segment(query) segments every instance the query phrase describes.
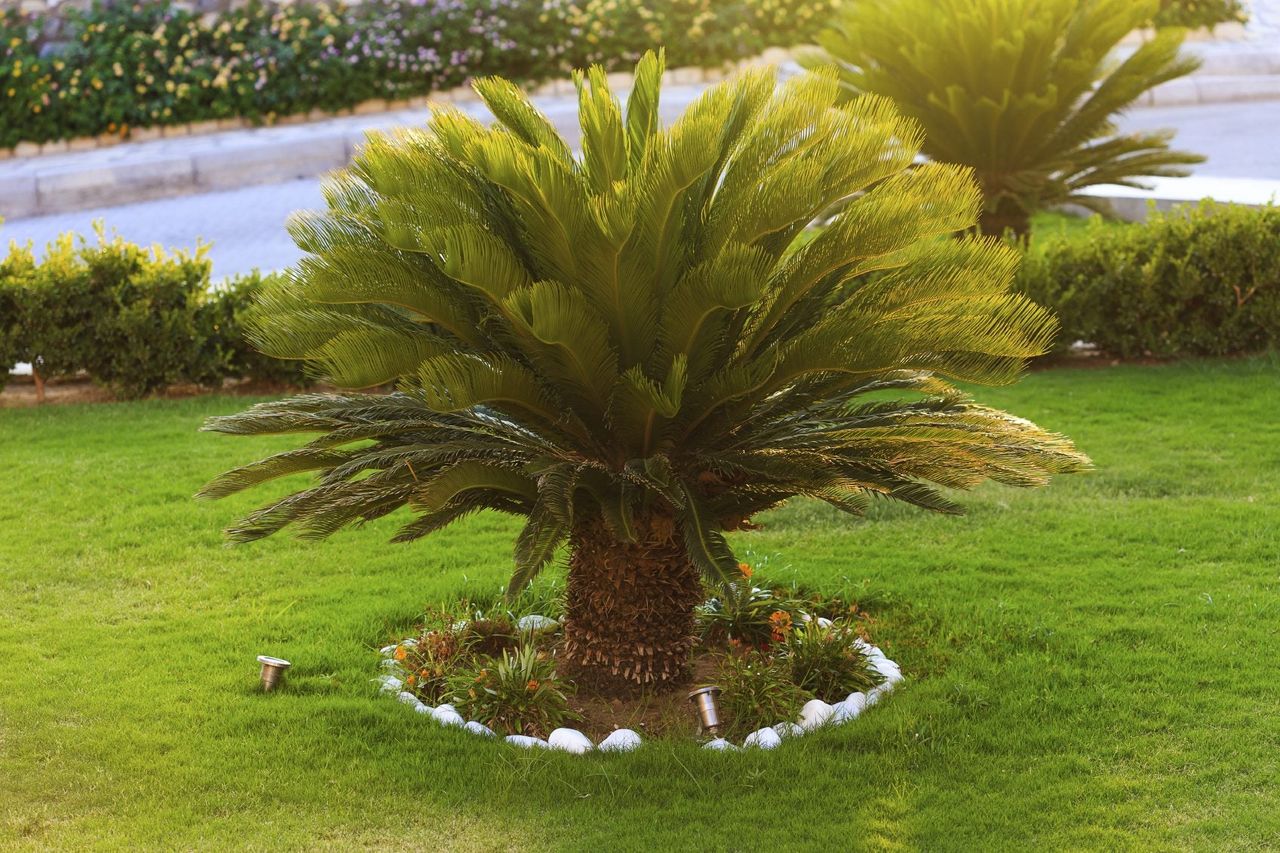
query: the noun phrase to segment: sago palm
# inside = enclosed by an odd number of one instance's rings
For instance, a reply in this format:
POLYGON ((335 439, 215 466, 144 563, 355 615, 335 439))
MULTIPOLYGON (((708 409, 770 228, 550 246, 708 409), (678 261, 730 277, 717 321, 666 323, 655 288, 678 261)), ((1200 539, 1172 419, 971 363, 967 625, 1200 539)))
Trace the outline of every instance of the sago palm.
POLYGON ((1112 53, 1122 38, 1151 19, 1158 9, 1158 0, 859 0, 841 5, 830 28, 819 37, 821 48, 801 55, 808 67, 835 66, 848 91, 886 96, 925 132, 923 151, 930 159, 972 167, 984 193, 981 230, 998 235, 1008 229, 1025 236, 1032 212, 1070 202, 1107 213, 1105 205, 1082 190, 1107 183, 1140 188, 1142 176, 1181 176, 1203 157, 1169 149, 1172 132, 1118 133, 1112 118, 1153 87, 1196 69, 1197 60, 1179 55, 1184 31, 1164 28, 1121 61, 1112 53))
POLYGON ((293 525, 303 537, 317 537, 406 508, 413 514, 394 538, 411 541, 481 509, 526 517, 516 543, 512 589, 522 588, 567 542, 569 558, 562 666, 582 686, 604 692, 673 684, 684 676, 703 581, 735 575, 736 563, 724 535, 795 495, 811 496, 858 515, 876 495, 947 513, 959 509, 938 488, 967 488, 987 479, 1028 487, 1087 464, 1066 439, 971 401, 947 382, 1008 383, 1053 337, 1050 313, 1008 290, 1018 254, 992 239, 940 239, 974 223, 981 199, 967 169, 939 164, 910 169, 920 144, 917 128, 878 97, 842 103, 835 75, 811 73, 776 89, 773 70, 754 70, 706 92, 668 130, 658 127, 660 57, 641 60, 624 111, 599 68, 577 78, 583 150, 577 156, 514 85, 497 78, 475 84, 497 120, 490 128, 455 108, 437 107, 427 128, 371 138, 351 167, 326 185, 327 210, 295 218, 291 230, 307 257, 260 305, 255 340, 268 354, 309 360, 328 381, 349 390, 396 382, 395 394, 309 394, 210 420, 207 429, 233 434, 316 433, 307 445, 228 472, 201 492, 215 498, 282 475, 314 470, 316 484, 264 507, 229 530, 233 540, 254 540, 293 525), (806 242, 805 226, 851 196, 825 230, 806 242))

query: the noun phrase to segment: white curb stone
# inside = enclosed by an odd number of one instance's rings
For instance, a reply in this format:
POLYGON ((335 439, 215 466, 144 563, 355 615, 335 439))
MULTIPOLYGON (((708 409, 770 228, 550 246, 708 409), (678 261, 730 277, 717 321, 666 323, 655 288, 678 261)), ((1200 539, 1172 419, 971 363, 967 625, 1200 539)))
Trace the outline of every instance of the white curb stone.
POLYGON ((403 703, 411 706, 415 706, 421 702, 414 693, 403 691, 397 694, 397 700, 403 703))
POLYGON ((517 629, 521 631, 540 631, 552 628, 559 625, 557 621, 546 616, 534 614, 521 617, 516 624, 517 629))
POLYGON ((380 691, 383 693, 399 693, 403 683, 399 679, 389 675, 384 675, 373 680, 380 684, 380 691))
POLYGON ((703 748, 718 751, 737 751, 741 748, 722 738, 716 738, 706 743, 703 748))
POLYGON ((503 738, 506 742, 522 748, 549 748, 549 744, 545 741, 540 739, 521 735, 510 735, 503 738))
POLYGON ((428 705, 421 703, 413 708, 414 710, 420 714, 433 715, 435 710, 436 709, 428 705))
POLYGON ((601 751, 628 751, 638 748, 642 743, 640 736, 635 731, 628 729, 617 729, 604 739, 597 748, 601 751))
POLYGON ((456 711, 450 710, 450 706, 440 706, 431 711, 431 716, 438 722, 447 726, 451 726, 464 727, 466 722, 456 711))
POLYGON ((780 722, 772 727, 775 732, 783 739, 789 739, 795 737, 801 736, 805 733, 805 729, 793 722, 780 722))
POLYGON ((551 748, 577 754, 582 754, 595 748, 593 742, 579 731, 569 728, 562 727, 553 731, 548 738, 548 743, 551 748))
POLYGON ((763 728, 747 736, 743 743, 744 747, 757 747, 763 749, 773 749, 781 745, 782 739, 774 728, 763 728))
POLYGON ((833 716, 835 711, 834 706, 819 699, 812 699, 803 706, 800 717, 800 727, 806 731, 810 731, 826 724, 833 716))
POLYGON ((496 737, 496 734, 488 727, 477 721, 467 721, 464 727, 467 731, 477 735, 488 737, 496 737))

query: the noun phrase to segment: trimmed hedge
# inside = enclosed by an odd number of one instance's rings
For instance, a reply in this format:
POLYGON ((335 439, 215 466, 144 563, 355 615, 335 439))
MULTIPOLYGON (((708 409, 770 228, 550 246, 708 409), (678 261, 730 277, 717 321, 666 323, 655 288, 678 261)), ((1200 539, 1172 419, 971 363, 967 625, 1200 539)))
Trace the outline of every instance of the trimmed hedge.
POLYGON ((262 122, 315 109, 336 110, 377 98, 402 99, 456 87, 472 77, 497 74, 525 83, 561 77, 568 69, 598 62, 612 69, 629 69, 645 49, 665 44, 669 67, 715 65, 756 55, 769 46, 810 42, 831 7, 831 0, 398 0, 375 0, 355 6, 295 4, 277 7, 255 3, 208 19, 158 2, 65 12, 65 18, 24 15, 12 10, 0 14, 0 147, 111 133, 126 134, 128 129, 236 117, 262 122))
POLYGON ((1060 350, 1081 339, 1107 352, 1122 357, 1150 356, 1163 357, 1246 354, 1280 346, 1280 207, 1251 208, 1204 201, 1197 207, 1162 214, 1154 211, 1146 223, 1113 228, 1096 219, 1080 233, 1033 243, 1023 261, 1018 284, 1033 300, 1056 310, 1061 323, 1060 350))
POLYGON ((252 349, 243 338, 244 313, 264 279, 254 272, 210 289, 210 267, 203 248, 168 255, 158 248, 145 249, 117 237, 107 239, 99 229, 96 246, 67 233, 51 243, 41 261, 37 261, 30 245, 14 247, 0 265, 0 389, 7 380, 11 369, 18 362, 31 362, 43 380, 83 372, 124 399, 140 397, 173 384, 190 383, 213 387, 232 376, 295 384, 306 381, 301 364, 266 358, 252 349))
POLYGON ((1240 0, 1162 0, 1161 8, 1155 19, 1155 26, 1178 26, 1192 28, 1210 28, 1223 23, 1245 23, 1249 16, 1240 0))

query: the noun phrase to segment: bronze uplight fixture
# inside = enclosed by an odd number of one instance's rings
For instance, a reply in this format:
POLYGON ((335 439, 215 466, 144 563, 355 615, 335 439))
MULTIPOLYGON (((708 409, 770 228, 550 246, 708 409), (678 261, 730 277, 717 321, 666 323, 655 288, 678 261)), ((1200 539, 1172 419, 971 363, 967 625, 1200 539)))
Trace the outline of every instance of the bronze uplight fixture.
POLYGON ((270 692, 275 688, 282 678, 285 670, 292 665, 289 661, 261 654, 257 659, 261 664, 261 684, 264 692, 270 692))

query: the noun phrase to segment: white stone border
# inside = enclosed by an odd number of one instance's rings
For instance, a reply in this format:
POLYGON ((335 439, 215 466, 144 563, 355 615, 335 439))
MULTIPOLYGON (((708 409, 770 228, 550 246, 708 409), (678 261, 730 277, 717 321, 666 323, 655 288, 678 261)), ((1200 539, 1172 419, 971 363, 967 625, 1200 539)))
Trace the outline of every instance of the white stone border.
MULTIPOLYGON (((721 751, 737 751, 745 748, 774 749, 786 740, 804 735, 827 726, 841 725, 855 719, 893 689, 903 678, 900 667, 877 647, 855 638, 853 645, 865 653, 872 668, 885 678, 882 684, 866 692, 855 692, 833 705, 816 698, 805 704, 796 722, 782 722, 758 730, 747 736, 740 747, 723 738, 716 738, 704 744, 704 748, 721 751)), ((616 729, 597 745, 577 729, 561 727, 553 731, 546 740, 522 735, 508 735, 503 740, 517 747, 550 749, 582 755, 588 751, 623 752, 634 750, 643 744, 640 735, 631 729, 616 729)), ((374 679, 383 695, 389 695, 442 725, 460 728, 483 737, 497 737, 496 733, 479 721, 466 721, 453 705, 447 703, 434 707, 422 703, 412 692, 402 690, 403 680, 388 672, 374 679)), ((401 664, 392 656, 398 646, 415 646, 416 639, 407 639, 398 644, 381 648, 383 668, 403 672, 401 664)), ((520 630, 541 630, 554 624, 554 620, 538 614, 522 617, 516 624, 520 630)))

